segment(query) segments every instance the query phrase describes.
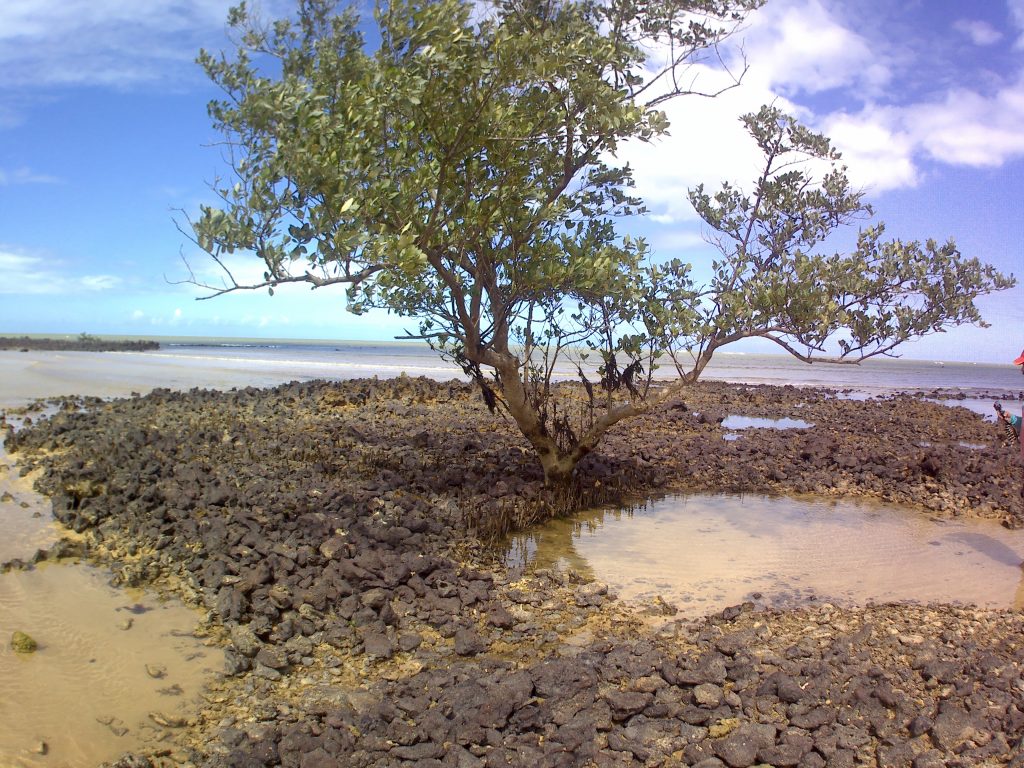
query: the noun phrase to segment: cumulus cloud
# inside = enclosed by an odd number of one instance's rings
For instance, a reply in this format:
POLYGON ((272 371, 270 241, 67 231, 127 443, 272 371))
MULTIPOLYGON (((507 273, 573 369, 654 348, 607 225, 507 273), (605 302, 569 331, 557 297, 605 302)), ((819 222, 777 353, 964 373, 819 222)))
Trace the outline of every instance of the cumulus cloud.
MULTIPOLYGON (((634 169, 639 193, 647 201, 655 223, 669 224, 691 220, 696 216, 687 200, 687 190, 700 182, 715 188, 724 180, 749 188, 761 158, 738 119, 741 114, 757 110, 761 104, 772 103, 834 140, 853 183, 874 193, 917 186, 925 176, 928 162, 991 168, 1024 155, 1024 71, 993 85, 986 79, 986 91, 966 67, 946 90, 915 98, 906 95, 915 91, 901 79, 909 72, 926 77, 929 62, 897 59, 915 56, 915 47, 893 45, 875 37, 885 32, 838 17, 822 0, 774 0, 752 15, 738 42, 751 64, 742 86, 712 100, 680 99, 668 105, 672 136, 652 145, 627 145, 620 154, 634 169)), ((994 45, 993 29, 984 24, 964 21, 956 28, 979 44, 994 45)), ((1024 0, 1010 0, 1011 14, 1024 31, 1024 0)))
POLYGON ((627 160, 634 172, 639 196, 644 199, 656 222, 666 223, 696 218, 688 199, 688 190, 701 183, 716 185, 724 181, 738 182, 747 179, 758 161, 759 152, 739 120, 739 115, 755 106, 733 91, 701 106, 699 116, 695 115, 685 99, 670 103, 665 110, 672 124, 670 136, 649 144, 635 143, 625 146, 620 159, 627 160), (716 151, 727 146, 728 152, 716 151))
POLYGON ((823 129, 843 151, 853 180, 861 185, 876 191, 916 186, 922 178, 920 167, 924 160, 950 165, 982 168, 999 166, 1016 158, 1024 157, 1024 133, 1019 129, 1024 122, 1024 75, 1016 82, 1008 85, 991 95, 985 95, 963 88, 952 89, 939 100, 886 107, 868 106, 856 114, 839 112, 825 116, 821 121, 823 129))
POLYGON ((868 40, 853 30, 845 27, 833 17, 820 0, 793 0, 789 2, 768 3, 753 16, 745 38, 744 49, 753 65, 749 73, 750 80, 778 94, 795 98, 799 94, 814 94, 838 88, 855 89, 867 95, 876 94, 891 81, 892 75, 889 65, 868 40))
POLYGON ((967 36, 975 45, 984 46, 992 45, 998 42, 1003 38, 1003 34, 989 23, 979 20, 960 19, 953 23, 953 29, 967 36))
POLYGON ((108 291, 121 285, 122 281, 120 277, 112 275, 70 275, 58 264, 40 257, 5 249, 0 245, 0 274, 4 274, 4 280, 0 282, 0 294, 80 294, 84 292, 95 293, 108 291))
POLYGON ((1024 122, 1024 79, 988 97, 962 88, 950 91, 942 102, 909 106, 902 117, 916 136, 923 152, 940 161, 952 164, 980 167, 996 167, 1012 158, 1024 155, 1024 134, 1020 127, 1024 122))
POLYGON ((821 128, 843 155, 842 161, 848 168, 848 176, 855 186, 875 192, 917 186, 921 173, 913 159, 917 148, 915 138, 906 131, 899 119, 899 112, 875 107, 869 107, 857 114, 839 112, 828 115, 821 122, 821 128))
MULTIPOLYGON (((647 203, 654 221, 665 225, 697 218, 688 200, 688 190, 702 183, 713 189, 727 181, 747 188, 763 159, 739 118, 770 103, 815 127, 816 114, 802 103, 809 97, 834 89, 854 90, 865 95, 880 91, 891 80, 890 68, 872 50, 869 42, 831 17, 819 0, 778 0, 753 13, 725 55, 735 73, 742 66, 741 55, 750 63, 741 85, 711 99, 682 98, 667 103, 665 110, 671 124, 670 136, 651 144, 630 143, 619 154, 633 168, 639 194, 647 203)), ((730 83, 730 74, 699 65, 690 72, 705 93, 717 90, 730 83)), ((880 160, 877 167, 890 169, 880 160)))

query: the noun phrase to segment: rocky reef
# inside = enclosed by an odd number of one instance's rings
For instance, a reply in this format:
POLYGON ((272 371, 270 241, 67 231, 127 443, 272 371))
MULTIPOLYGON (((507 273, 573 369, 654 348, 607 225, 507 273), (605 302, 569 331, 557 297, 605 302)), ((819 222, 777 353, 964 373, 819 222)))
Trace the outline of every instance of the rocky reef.
POLYGON ((551 492, 515 426, 491 415, 468 384, 404 379, 295 383, 268 390, 157 392, 113 402, 67 400, 56 414, 10 434, 6 443, 26 469, 41 468, 38 488, 52 497, 56 518, 86 536, 88 556, 108 565, 121 583, 156 585, 202 607, 227 650, 227 667, 189 728, 174 728, 151 754, 126 756, 119 765, 274 766, 662 766, 912 766, 1024 764, 1024 620, 1019 612, 948 606, 812 604, 786 612, 745 604, 699 619, 676 619, 667 605, 623 605, 603 586, 568 572, 510 573, 492 542, 508 531, 581 505, 626 501, 672 491, 730 491, 874 497, 910 505, 931 516, 976 515, 1013 521, 1021 516, 1020 471, 992 424, 970 411, 907 395, 880 400, 846 400, 831 392, 784 387, 701 384, 646 417, 619 426, 580 467, 577 486, 569 492, 551 492), (729 441, 721 423, 727 415, 801 419, 810 428, 751 430, 729 441))

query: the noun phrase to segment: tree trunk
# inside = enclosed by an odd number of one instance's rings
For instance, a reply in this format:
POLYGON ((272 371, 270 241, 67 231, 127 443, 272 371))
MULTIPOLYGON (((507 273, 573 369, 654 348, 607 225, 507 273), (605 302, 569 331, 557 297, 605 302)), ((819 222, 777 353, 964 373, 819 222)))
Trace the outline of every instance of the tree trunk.
POLYGON ((553 437, 549 434, 540 414, 529 396, 527 385, 521 377, 522 370, 519 358, 507 352, 492 351, 489 355, 481 357, 480 362, 494 368, 498 375, 506 408, 533 449, 544 472, 545 485, 550 487, 567 484, 571 481, 573 472, 579 460, 587 451, 578 445, 574 446, 567 452, 562 451, 553 437))
POLYGON ((504 358, 493 364, 499 374, 505 402, 509 412, 524 436, 533 447, 544 472, 545 484, 549 486, 567 483, 571 478, 573 470, 582 454, 575 449, 566 455, 560 451, 556 442, 547 431, 540 415, 529 398, 526 387, 520 376, 518 361, 513 358, 504 358))
POLYGON ((574 453, 566 456, 555 453, 537 454, 543 469, 545 486, 549 487, 566 486, 572 481, 574 471, 580 457, 574 453))
POLYGON ((518 359, 509 354, 494 354, 481 362, 495 368, 500 378, 503 396, 509 413, 533 448, 542 467, 546 486, 564 486, 572 481, 573 473, 579 461, 595 448, 605 433, 618 422, 638 415, 677 392, 682 385, 681 381, 663 391, 660 395, 643 403, 629 403, 609 408, 575 444, 566 450, 561 450, 553 437, 549 434, 541 417, 528 395, 527 387, 520 376, 521 370, 518 359))

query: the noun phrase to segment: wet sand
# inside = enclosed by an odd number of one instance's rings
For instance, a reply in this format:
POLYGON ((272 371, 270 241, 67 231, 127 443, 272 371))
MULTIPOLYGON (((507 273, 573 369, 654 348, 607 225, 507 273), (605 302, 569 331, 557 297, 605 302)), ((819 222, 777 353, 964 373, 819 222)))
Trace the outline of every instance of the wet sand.
POLYGON ((133 750, 157 749, 171 729, 182 727, 199 706, 201 689, 223 665, 223 651, 207 646, 192 634, 202 614, 175 601, 166 603, 143 591, 111 588, 107 572, 83 565, 43 564, 30 571, 13 571, 0 577, 0 676, 4 690, 0 700, 0 765, 91 767, 133 750), (39 643, 33 654, 16 654, 7 642, 15 629, 26 633, 39 643))
MULTIPOLYGON (((89 768, 134 750, 155 749, 168 738, 168 723, 178 729, 201 705, 200 693, 223 667, 223 650, 209 646, 193 634, 204 614, 177 601, 159 599, 155 593, 109 587, 110 573, 81 563, 42 563, 31 570, 16 570, 0 575, 0 677, 4 689, 0 701, 0 766, 89 768), (40 645, 35 654, 14 653, 8 641, 15 630, 27 633, 40 645)), ((29 558, 70 533, 53 521, 49 500, 30 488, 35 475, 21 477, 9 456, 0 450, 0 562, 29 558)))
MULTIPOLYGON (((174 349, 146 352, 65 352, 31 351, 23 353, 0 350, 0 408, 22 406, 37 399, 63 396, 128 397, 135 393, 144 394, 157 387, 186 391, 194 387, 223 390, 239 387, 267 387, 294 380, 307 381, 320 378, 343 379, 372 376, 399 376, 404 369, 392 361, 382 363, 338 362, 327 364, 313 360, 252 359, 239 354, 233 358, 229 348, 219 357, 202 356, 174 349)), ((435 366, 425 370, 441 379, 464 378, 460 369, 438 360, 435 366)))
POLYGON ((37 550, 51 546, 61 536, 61 528, 54 524, 49 500, 32 490, 35 476, 22 477, 15 462, 0 444, 0 563, 16 558, 29 560, 37 550))
MULTIPOLYGON (((223 651, 192 635, 204 614, 175 600, 162 600, 153 592, 112 588, 110 572, 82 564, 44 563, 31 570, 0 574, 0 761, 2 766, 58 766, 62 768, 90 768, 135 750, 154 749, 199 708, 202 688, 214 680, 223 667, 223 651), (38 652, 19 656, 8 644, 14 630, 26 632, 40 644, 38 652)), ((77 393, 104 397, 129 396, 137 388, 148 390, 167 380, 164 366, 152 367, 135 353, 121 355, 129 362, 112 373, 107 353, 50 352, 0 353, 0 407, 9 411, 8 423, 19 424, 53 412, 46 408, 25 413, 23 408, 34 400, 77 393)), ((30 561, 38 550, 44 550, 71 533, 53 520, 50 499, 33 490, 38 473, 22 476, 14 458, 0 445, 0 562, 30 561)))
POLYGON ((32 352, 0 352, 0 407, 20 407, 38 399, 64 396, 129 397, 135 392, 144 394, 156 387, 184 390, 194 387, 227 389, 232 387, 265 386, 303 377, 284 365, 253 366, 249 361, 223 362, 211 365, 210 361, 151 353, 32 352))

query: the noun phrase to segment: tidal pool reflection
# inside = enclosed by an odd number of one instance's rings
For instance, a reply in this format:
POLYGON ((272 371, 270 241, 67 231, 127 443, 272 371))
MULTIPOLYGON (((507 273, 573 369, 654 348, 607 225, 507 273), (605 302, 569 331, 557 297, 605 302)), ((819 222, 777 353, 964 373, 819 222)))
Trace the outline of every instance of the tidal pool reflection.
POLYGON ((673 496, 632 510, 594 509, 570 519, 554 521, 513 538, 507 558, 514 567, 568 568, 608 584, 623 598, 642 601, 660 596, 686 614, 699 615, 750 599, 771 605, 786 606, 809 600, 826 600, 845 605, 885 601, 948 602, 993 607, 1024 607, 1021 561, 1024 557, 1024 530, 1008 531, 992 520, 937 520, 900 507, 845 501, 726 495, 673 496))
POLYGON ((757 429, 804 429, 814 427, 812 423, 800 419, 784 418, 767 418, 730 415, 722 419, 721 428, 732 430, 757 429))

